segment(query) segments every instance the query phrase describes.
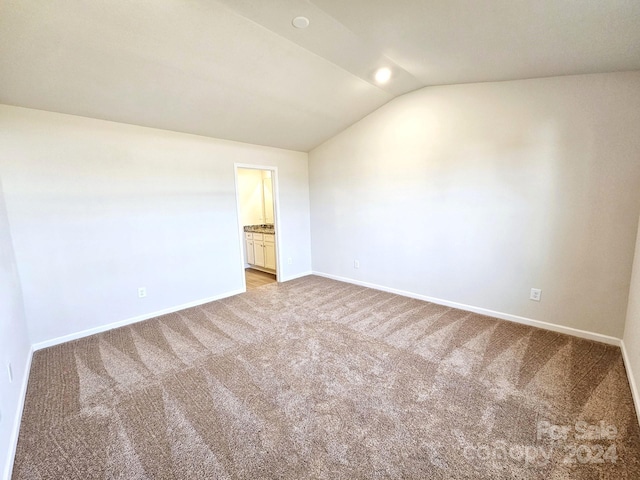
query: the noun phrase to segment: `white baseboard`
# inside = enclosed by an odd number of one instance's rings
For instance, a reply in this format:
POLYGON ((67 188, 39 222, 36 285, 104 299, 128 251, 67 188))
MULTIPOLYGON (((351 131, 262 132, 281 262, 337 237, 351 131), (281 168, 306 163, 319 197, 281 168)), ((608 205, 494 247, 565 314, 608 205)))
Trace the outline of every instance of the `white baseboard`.
POLYGON ((620 340, 620 345, 628 380, 630 387, 639 424, 640 422, 640 393, 638 390, 637 385, 635 381, 635 377, 632 371, 631 364, 627 352, 624 340, 620 340))
POLYGON ((88 336, 106 331, 135 323, 196 306, 243 293, 247 290, 243 288, 211 297, 191 302, 157 311, 123 320, 85 330, 41 342, 35 343, 32 347, 34 351, 88 336))
POLYGON ((577 329, 528 318, 455 302, 432 297, 398 289, 338 276, 321 272, 314 271, 312 274, 340 281, 417 299, 433 303, 476 313, 556 332, 596 341, 611 345, 620 346, 621 339, 593 332, 577 329))
POLYGON ((7 453, 7 461, 2 478, 5 480, 9 480, 11 479, 17 445, 26 396, 31 364, 34 351, 33 345, 29 351, 22 380, 20 391, 18 407, 15 413, 11 435, 9 439, 9 450, 7 453))
POLYGON ((314 273, 311 271, 307 271, 305 272, 304 272, 285 277, 281 278, 279 282, 285 282, 296 279, 311 275, 314 273))

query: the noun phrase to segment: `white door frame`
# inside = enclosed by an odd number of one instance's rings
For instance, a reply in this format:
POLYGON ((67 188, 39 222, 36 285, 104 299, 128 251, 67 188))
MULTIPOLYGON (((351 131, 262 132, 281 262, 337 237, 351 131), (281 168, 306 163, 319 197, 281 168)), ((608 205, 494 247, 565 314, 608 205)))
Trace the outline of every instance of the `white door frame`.
POLYGON ((244 272, 245 260, 245 244, 246 246, 243 224, 242 226, 240 199, 238 184, 238 168, 267 171, 271 171, 274 209, 274 219, 276 252, 276 281, 280 283, 281 275, 281 251, 282 245, 280 231, 281 233, 281 220, 279 208, 279 194, 278 167, 266 165, 252 164, 234 163, 234 171, 236 202, 236 212, 240 243, 241 260, 240 264, 244 286, 244 291, 246 291, 246 280, 244 272))

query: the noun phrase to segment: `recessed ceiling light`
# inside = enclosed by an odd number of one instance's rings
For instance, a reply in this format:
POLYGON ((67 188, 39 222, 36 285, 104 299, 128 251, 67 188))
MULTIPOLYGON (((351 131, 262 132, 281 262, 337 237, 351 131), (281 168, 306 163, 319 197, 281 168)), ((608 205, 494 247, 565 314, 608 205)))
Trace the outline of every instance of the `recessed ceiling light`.
POLYGON ((292 25, 297 28, 302 29, 306 28, 308 27, 310 23, 308 18, 303 16, 297 16, 299 17, 295 17, 292 21, 292 25))
POLYGON ((375 78, 376 82, 383 84, 389 81, 391 77, 392 71, 388 68, 385 67, 378 69, 375 74, 375 78))

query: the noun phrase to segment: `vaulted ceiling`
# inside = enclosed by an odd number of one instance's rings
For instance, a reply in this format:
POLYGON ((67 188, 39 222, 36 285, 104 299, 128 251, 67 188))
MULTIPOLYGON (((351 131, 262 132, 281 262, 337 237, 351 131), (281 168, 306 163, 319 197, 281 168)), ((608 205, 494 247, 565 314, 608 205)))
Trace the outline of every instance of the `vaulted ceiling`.
POLYGON ((398 95, 426 86, 640 69, 640 1, 634 0, 103 0, 0 0, 0 103, 9 104, 302 151, 308 151, 398 95), (381 66, 392 68, 392 78, 386 85, 377 85, 372 75, 381 66), (293 28, 292 18, 302 15, 311 20, 308 29, 293 28))

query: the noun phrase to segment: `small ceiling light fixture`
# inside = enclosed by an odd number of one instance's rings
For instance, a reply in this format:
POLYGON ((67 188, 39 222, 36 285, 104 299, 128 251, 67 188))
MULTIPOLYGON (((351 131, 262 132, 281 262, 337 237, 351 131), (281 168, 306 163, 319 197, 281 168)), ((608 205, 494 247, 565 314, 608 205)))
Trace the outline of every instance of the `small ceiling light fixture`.
POLYGON ((301 16, 297 16, 299 17, 295 17, 292 21, 292 24, 295 28, 304 29, 308 27, 310 23, 309 19, 307 17, 301 16))
POLYGON ((375 74, 375 78, 376 82, 382 84, 386 83, 390 80, 392 72, 389 68, 384 67, 379 69, 378 69, 375 74))

